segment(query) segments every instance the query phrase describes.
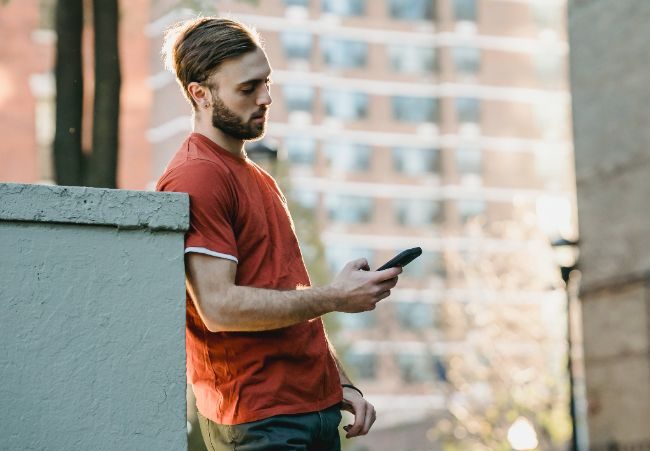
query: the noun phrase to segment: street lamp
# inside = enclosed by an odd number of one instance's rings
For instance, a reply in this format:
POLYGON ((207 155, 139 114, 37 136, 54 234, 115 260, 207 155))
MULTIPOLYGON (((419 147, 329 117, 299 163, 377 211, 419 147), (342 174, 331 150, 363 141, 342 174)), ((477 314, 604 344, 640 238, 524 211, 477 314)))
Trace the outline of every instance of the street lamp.
POLYGON ((507 434, 507 438, 513 450, 520 451, 525 451, 536 450, 538 446, 538 442, 537 435, 533 426, 527 418, 520 416, 515 421, 508 430, 507 434))
POLYGON ((557 262, 561 271, 561 275, 565 288, 567 304, 567 368, 569 380, 570 409, 571 427, 571 451, 582 451, 578 444, 578 439, 576 415, 575 383, 574 372, 573 352, 574 348, 572 323, 573 319, 571 304, 574 297, 569 285, 571 274, 577 267, 578 263, 578 241, 567 240, 562 238, 551 242, 551 245, 555 251, 557 262))

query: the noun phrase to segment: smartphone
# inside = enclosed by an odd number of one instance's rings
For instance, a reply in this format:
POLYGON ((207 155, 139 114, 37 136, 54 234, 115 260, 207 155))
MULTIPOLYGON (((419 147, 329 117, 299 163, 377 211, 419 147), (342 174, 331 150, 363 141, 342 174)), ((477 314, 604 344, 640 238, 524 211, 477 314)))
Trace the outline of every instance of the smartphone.
POLYGON ((422 254, 422 250, 419 246, 411 249, 404 250, 376 270, 379 271, 398 266, 404 267, 409 263, 422 254))

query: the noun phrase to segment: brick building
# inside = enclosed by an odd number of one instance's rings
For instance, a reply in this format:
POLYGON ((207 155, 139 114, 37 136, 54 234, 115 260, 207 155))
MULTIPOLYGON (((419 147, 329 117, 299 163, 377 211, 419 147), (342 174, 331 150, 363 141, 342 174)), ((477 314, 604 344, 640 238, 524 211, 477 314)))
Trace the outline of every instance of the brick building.
MULTIPOLYGON (((55 117, 54 49, 56 40, 54 28, 55 0, 8 2, 0 6, 0 32, 4 37, 0 61, 0 130, 4 138, 0 144, 0 154, 4 162, 0 167, 0 181, 35 183, 53 183, 52 151, 55 117)), ((148 78, 151 71, 149 63, 149 43, 142 31, 149 21, 149 0, 120 2, 121 13, 119 38, 122 78, 118 173, 118 187, 130 189, 145 189, 154 176, 150 170, 151 145, 146 138, 152 100, 148 78)), ((83 36, 84 82, 84 127, 82 138, 84 149, 89 149, 91 140, 93 83, 92 30, 86 25, 83 36)), ((85 2, 87 12, 91 9, 91 2, 85 2)))

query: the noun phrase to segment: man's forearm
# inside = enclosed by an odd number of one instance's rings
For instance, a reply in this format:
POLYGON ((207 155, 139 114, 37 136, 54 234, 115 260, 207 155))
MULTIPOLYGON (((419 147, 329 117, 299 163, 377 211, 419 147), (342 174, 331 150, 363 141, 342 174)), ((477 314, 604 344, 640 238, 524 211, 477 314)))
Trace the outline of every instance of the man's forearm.
POLYGON ((248 287, 234 284, 237 268, 232 261, 191 253, 186 258, 187 289, 206 327, 212 332, 229 331, 239 331, 244 332, 270 330, 285 327, 316 318, 331 311, 339 311, 353 313, 375 309, 376 303, 390 295, 390 289, 395 286, 401 268, 394 268, 373 272, 367 271, 367 260, 359 259, 348 263, 327 287, 290 290, 280 290, 248 287))
POLYGON ((337 290, 331 287, 324 287, 285 291, 239 286, 233 286, 224 292, 202 303, 204 311, 200 313, 207 327, 213 332, 222 331, 259 331, 276 329, 292 325, 319 317, 335 309, 338 296, 337 290))

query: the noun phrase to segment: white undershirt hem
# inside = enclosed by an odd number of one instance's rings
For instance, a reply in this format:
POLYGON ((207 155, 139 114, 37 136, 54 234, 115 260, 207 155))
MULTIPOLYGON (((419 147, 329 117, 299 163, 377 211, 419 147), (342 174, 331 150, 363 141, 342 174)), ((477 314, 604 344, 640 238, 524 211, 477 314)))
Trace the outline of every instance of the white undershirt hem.
POLYGON ((198 253, 208 255, 233 261, 238 264, 238 259, 232 255, 216 252, 206 248, 200 247, 187 247, 184 252, 186 253, 198 253))

